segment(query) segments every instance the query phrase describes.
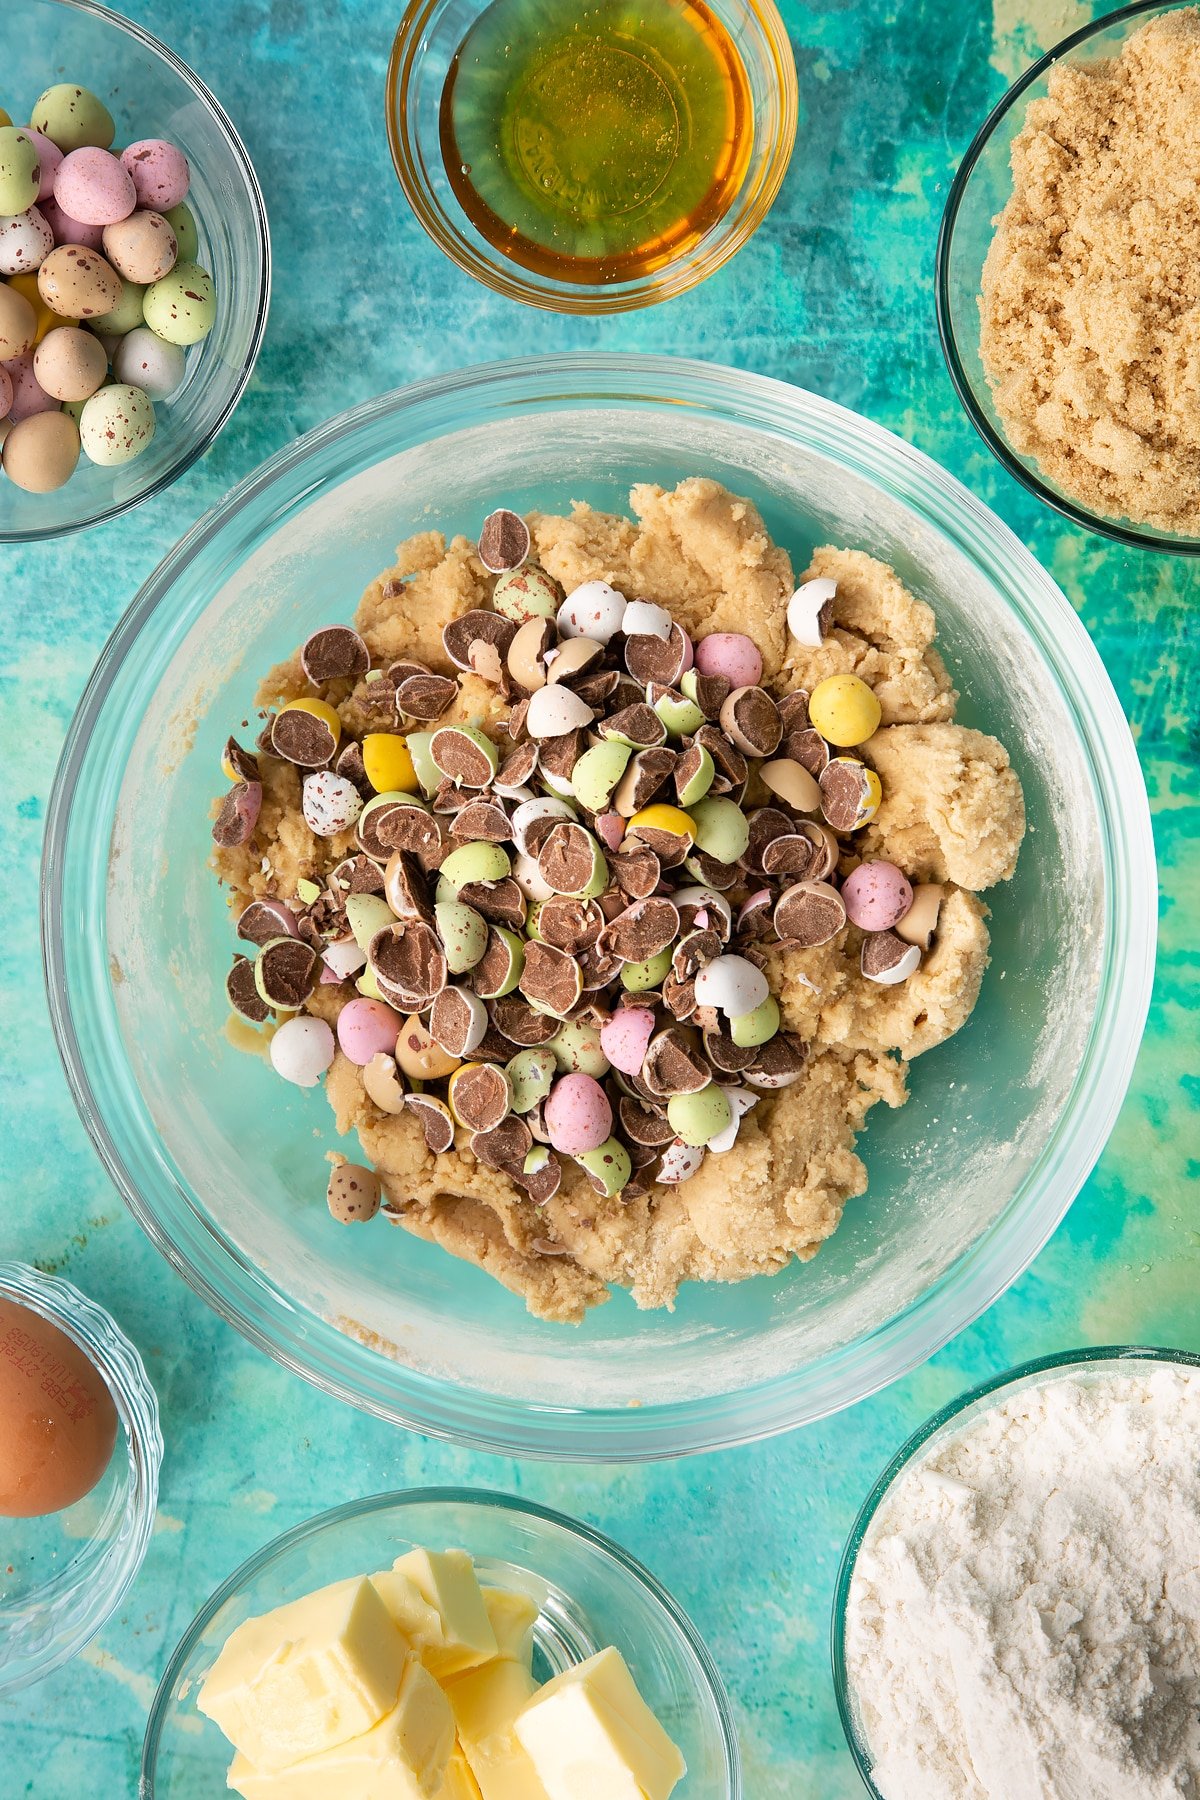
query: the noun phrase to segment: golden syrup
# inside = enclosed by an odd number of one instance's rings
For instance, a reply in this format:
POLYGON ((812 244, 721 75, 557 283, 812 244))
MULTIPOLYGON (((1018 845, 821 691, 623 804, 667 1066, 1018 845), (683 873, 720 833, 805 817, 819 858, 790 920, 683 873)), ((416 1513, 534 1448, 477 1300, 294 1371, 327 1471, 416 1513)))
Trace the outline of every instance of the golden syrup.
POLYGON ((728 210, 743 183, 751 152, 753 121, 749 80, 735 42, 704 0, 495 0, 482 11, 452 60, 441 97, 440 138, 446 170, 459 202, 482 235, 509 259, 536 273, 579 284, 633 281, 647 276, 689 250, 728 210))

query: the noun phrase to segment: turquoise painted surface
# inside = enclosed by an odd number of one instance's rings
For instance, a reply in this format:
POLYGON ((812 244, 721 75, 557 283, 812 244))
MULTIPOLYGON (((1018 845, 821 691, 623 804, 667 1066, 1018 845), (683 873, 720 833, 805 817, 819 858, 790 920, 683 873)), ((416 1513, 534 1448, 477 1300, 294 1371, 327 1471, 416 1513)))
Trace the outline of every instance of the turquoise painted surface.
POLYGON ((126 10, 176 47, 208 80, 240 125, 258 165, 271 217, 278 275, 266 345, 249 395, 207 461, 125 523, 34 551, 0 551, 0 716, 10 829, 1 982, 0 1124, 9 1147, 0 1250, 64 1272, 110 1307, 142 1349, 161 1397, 168 1440, 158 1532, 128 1603, 76 1665, 0 1706, 1 1790, 14 1796, 133 1795, 145 1711, 167 1654, 201 1598, 243 1557, 285 1526, 351 1495, 430 1480, 479 1483, 535 1496, 611 1531, 675 1590, 706 1636, 734 1694, 752 1800, 849 1800, 860 1791, 833 1712, 825 1639, 837 1556, 860 1499, 885 1459, 925 1414, 964 1386, 1016 1360, 1083 1341, 1144 1340, 1200 1348, 1199 1085, 1196 999, 1200 832, 1197 804, 1199 566, 1124 551, 1069 527, 1030 500, 984 453, 958 410, 937 351, 932 302, 933 239, 948 180, 979 119, 1025 61, 1091 14, 1072 0, 837 0, 823 7, 784 0, 804 91, 800 137, 782 198, 761 234, 728 269, 688 298, 632 318, 582 323, 529 314, 484 292, 437 255, 407 213, 387 163, 380 97, 395 10, 381 0, 127 0, 126 10), (1137 737, 1153 805, 1163 893, 1159 970, 1151 1019, 1130 1097, 1102 1162, 1055 1239, 1012 1293, 924 1369, 848 1415, 766 1445, 671 1466, 631 1470, 521 1466, 424 1443, 337 1406, 250 1350, 179 1283, 141 1237, 93 1157, 60 1075, 41 992, 35 896, 42 821, 60 742, 95 655, 137 586, 186 527, 256 463, 335 410, 420 375, 529 348, 529 344, 664 349, 738 364, 802 383, 859 409, 918 443, 995 505, 1062 584, 1101 647, 1137 737))

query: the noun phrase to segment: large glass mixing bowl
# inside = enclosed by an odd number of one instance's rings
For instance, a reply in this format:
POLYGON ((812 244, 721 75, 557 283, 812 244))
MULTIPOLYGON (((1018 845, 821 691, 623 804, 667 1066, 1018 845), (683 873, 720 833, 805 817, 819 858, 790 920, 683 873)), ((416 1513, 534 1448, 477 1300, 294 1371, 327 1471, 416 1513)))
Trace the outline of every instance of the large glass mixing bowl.
POLYGON ((1065 598, 1008 529, 917 450, 831 402, 768 379, 674 359, 584 355, 500 363, 421 383, 337 417, 266 464, 193 529, 144 586, 102 654, 70 732, 50 809, 44 867, 44 926, 51 1014, 77 1103, 105 1163, 145 1230, 191 1284, 254 1341, 322 1387, 413 1428, 504 1452, 586 1458, 647 1458, 743 1441, 804 1422, 855 1401, 923 1360, 989 1305, 1045 1243, 1098 1156, 1126 1089, 1148 1002, 1155 935, 1155 871, 1146 797, 1129 731, 1098 655, 1065 598), (871 1183, 814 1262, 735 1286, 688 1286, 673 1312, 639 1313, 621 1292, 577 1329, 536 1321, 492 1279, 400 1230, 334 1228, 325 1209, 322 1151, 339 1144, 323 1094, 291 1088, 227 1041, 221 980, 232 944, 224 899, 208 867, 210 805, 227 730, 250 715, 257 678, 320 624, 346 617, 399 540, 418 527, 473 533, 493 504, 560 509, 576 498, 621 509, 635 480, 670 482, 701 471, 752 497, 801 570, 813 545, 832 540, 884 557, 938 612, 941 648, 963 694, 960 717, 1008 744, 1025 787, 1030 827, 1014 880, 991 895, 992 962, 974 1018, 957 1037, 913 1065, 911 1102, 895 1114, 878 1108, 860 1145, 871 1183))

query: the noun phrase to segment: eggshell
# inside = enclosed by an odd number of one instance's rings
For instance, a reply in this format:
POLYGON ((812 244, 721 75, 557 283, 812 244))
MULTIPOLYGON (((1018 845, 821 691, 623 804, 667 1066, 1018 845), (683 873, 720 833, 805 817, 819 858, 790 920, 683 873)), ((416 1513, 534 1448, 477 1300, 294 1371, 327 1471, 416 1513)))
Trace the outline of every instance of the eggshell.
POLYGON ((109 1465, 116 1440, 119 1417, 110 1390, 95 1365, 73 1338, 38 1312, 8 1299, 0 1299, 0 1515, 10 1518, 34 1517, 56 1512, 75 1503, 95 1487, 109 1465))
POLYGON ((913 890, 907 878, 897 866, 885 860, 864 861, 842 883, 841 894, 849 921, 864 931, 879 932, 889 930, 908 912, 913 902, 913 890))
POLYGON ((687 1145, 677 1139, 666 1148, 661 1157, 656 1180, 665 1185, 676 1185, 688 1179, 696 1173, 704 1160, 705 1152, 702 1147, 687 1145))
POLYGON ((154 402, 165 400, 179 388, 186 372, 186 360, 183 348, 166 343, 144 325, 134 329, 118 340, 113 353, 113 373, 118 381, 140 387, 154 402))
POLYGON ((136 203, 140 206, 162 212, 179 205, 186 199, 190 183, 190 172, 186 157, 177 147, 162 139, 138 140, 121 152, 121 162, 131 178, 136 191, 136 203))
POLYGON ((531 695, 526 716, 526 725, 530 736, 537 738, 555 737, 591 724, 595 716, 593 709, 576 693, 560 683, 539 688, 531 695))
POLYGON ((57 245, 74 244, 97 251, 101 250, 104 227, 85 223, 67 214, 53 197, 48 197, 40 203, 39 207, 51 228, 57 245))
POLYGON ((59 401, 77 401, 86 399, 96 392, 105 380, 108 365, 104 349, 96 337, 82 328, 64 326, 49 333, 34 352, 34 373, 44 391, 59 401))
POLYGON ((161 279, 174 267, 178 255, 176 235, 161 214, 151 211, 139 211, 116 223, 105 226, 103 236, 104 254, 115 269, 129 281, 145 286, 161 279))
POLYGON ((11 381, 13 396, 9 411, 14 423, 38 413, 56 411, 60 403, 43 390, 35 375, 33 363, 33 353, 27 351, 21 355, 7 360, 4 365, 11 381))
POLYGON ((635 1075, 640 1073, 648 1046, 655 1029, 655 1014, 652 1006, 623 1006, 606 1019, 600 1028, 600 1043, 606 1057, 613 1067, 626 1074, 635 1075))
POLYGON ((567 1154, 575 1155, 599 1148, 610 1137, 613 1122, 611 1105, 600 1083, 590 1075, 579 1073, 563 1075, 555 1084, 544 1105, 545 1125, 553 1147, 567 1154))
POLYGON ((646 601, 634 600, 628 602, 623 616, 622 629, 626 636, 655 636, 665 641, 669 638, 673 621, 671 615, 666 609, 646 601))
POLYGON ((605 644, 622 628, 627 602, 625 596, 603 580, 589 580, 574 589, 564 601, 558 612, 557 621, 560 634, 566 638, 588 637, 605 644))
POLYGON ((77 320, 102 316, 115 306, 121 295, 121 279, 102 256, 78 245, 59 246, 49 254, 38 271, 38 288, 45 305, 60 315, 77 320))
POLYGON ((769 985, 766 975, 754 964, 740 956, 726 955, 717 958, 700 970, 695 980, 695 994, 698 1005, 717 1007, 732 1018, 754 1011, 769 995, 769 985))
POLYGON ((37 152, 40 170, 40 184, 37 198, 39 202, 48 200, 52 197, 56 173, 64 158, 64 153, 47 135, 31 126, 23 127, 24 134, 34 145, 37 152))
POLYGON ((712 633, 698 641, 695 646, 695 666, 701 675, 724 677, 735 688, 757 686, 761 679, 763 668, 761 654, 752 639, 740 633, 712 633))
POLYGON ((74 421, 60 411, 46 411, 32 414, 15 424, 6 438, 3 449, 3 471, 15 485, 29 492, 46 493, 63 487, 75 470, 79 454, 79 437, 74 421))
POLYGON ((273 1034, 270 1044, 270 1056, 273 1068, 283 1079, 302 1087, 313 1087, 332 1063, 335 1051, 334 1033, 325 1021, 306 1015, 297 1015, 285 1020, 273 1034))
POLYGON ((114 466, 132 461, 146 449, 154 435, 155 419, 153 404, 140 389, 126 384, 115 384, 101 389, 86 402, 80 422, 80 434, 83 450, 90 460, 104 466, 114 466))
POLYGON ((402 1022, 401 1015, 383 1002, 364 998, 357 998, 347 1003, 337 1017, 337 1034, 339 1046, 351 1062, 361 1067, 369 1063, 376 1055, 394 1054, 402 1022))
POLYGON ((6 361, 32 349, 37 329, 37 315, 31 302, 16 289, 9 285, 0 282, 0 361, 6 361))
POLYGON ((0 217, 0 273, 5 276, 36 271, 54 247, 53 233, 50 226, 37 206, 32 206, 26 211, 13 216, 0 217))
POLYGON ((104 227, 128 217, 137 205, 137 196, 133 179, 126 167, 106 150, 93 146, 87 146, 67 153, 54 178, 54 198, 67 214, 85 223, 104 227))
POLYGON ((806 648, 820 648, 824 640, 820 625, 820 616, 823 610, 836 596, 837 582, 830 578, 813 578, 797 588, 789 600, 787 608, 787 622, 790 633, 806 648))

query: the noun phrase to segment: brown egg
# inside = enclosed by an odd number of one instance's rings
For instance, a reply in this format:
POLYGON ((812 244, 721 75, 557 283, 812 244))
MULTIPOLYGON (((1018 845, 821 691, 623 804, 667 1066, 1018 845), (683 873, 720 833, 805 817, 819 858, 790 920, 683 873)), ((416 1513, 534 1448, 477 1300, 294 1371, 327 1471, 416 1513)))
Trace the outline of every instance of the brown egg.
POLYGON ((22 354, 31 348, 35 339, 37 327, 36 312, 27 298, 0 280, 0 361, 5 361, 22 354))
MULTIPOLYGON (((47 493, 62 487, 71 477, 78 461, 80 441, 77 425, 66 413, 55 411, 31 415, 13 426, 3 444, 2 464, 5 475, 17 486, 31 493, 47 493)), ((0 1471, 4 1461, 0 1455, 0 1471)))
POLYGON ((56 313, 75 319, 99 316, 114 308, 122 293, 120 277, 104 258, 95 252, 76 244, 65 244, 50 252, 38 270, 38 288, 44 303, 56 313))
POLYGON ((35 1311, 0 1298, 0 1517, 31 1517, 59 1511, 83 1497, 98 1483, 111 1461, 119 1421, 112 1395, 98 1370, 70 1337, 35 1311))
POLYGON ((108 367, 106 351, 99 339, 90 332, 77 327, 62 326, 49 332, 34 352, 34 373, 42 388, 54 398, 63 401, 79 401, 90 397, 103 383, 108 367))
POLYGON ((178 253, 177 239, 168 221, 157 212, 139 210, 120 222, 106 226, 103 233, 104 253, 117 272, 131 282, 145 286, 163 278, 175 265, 178 253))

